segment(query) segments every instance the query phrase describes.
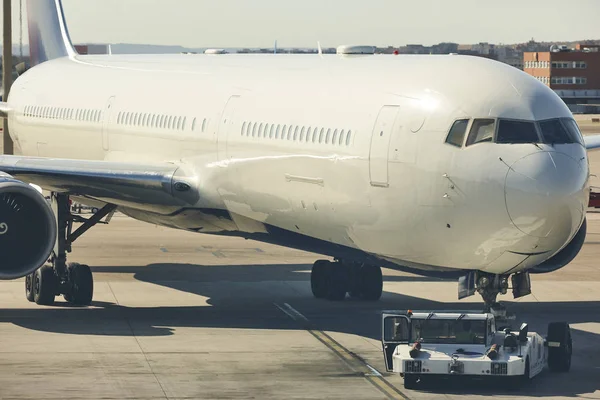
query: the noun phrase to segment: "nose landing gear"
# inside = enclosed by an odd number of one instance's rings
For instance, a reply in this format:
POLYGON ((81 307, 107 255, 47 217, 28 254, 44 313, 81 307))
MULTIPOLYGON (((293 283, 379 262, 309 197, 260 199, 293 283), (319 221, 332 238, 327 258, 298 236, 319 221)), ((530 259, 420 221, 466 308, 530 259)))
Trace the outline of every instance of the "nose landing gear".
POLYGON ((381 297, 383 288, 381 267, 361 264, 346 263, 342 261, 331 262, 326 260, 319 260, 314 263, 311 274, 311 289, 314 297, 327 299, 333 301, 340 301, 345 299, 347 292, 351 297, 366 301, 376 301, 381 297))
POLYGON ((484 312, 488 312, 497 311, 505 314, 505 308, 496 301, 499 294, 507 294, 509 287, 509 278, 511 279, 513 296, 515 299, 526 296, 531 293, 531 284, 529 272, 525 271, 511 275, 502 275, 492 274, 480 271, 474 271, 459 279, 459 300, 472 295, 476 292, 482 296, 484 303, 484 312))

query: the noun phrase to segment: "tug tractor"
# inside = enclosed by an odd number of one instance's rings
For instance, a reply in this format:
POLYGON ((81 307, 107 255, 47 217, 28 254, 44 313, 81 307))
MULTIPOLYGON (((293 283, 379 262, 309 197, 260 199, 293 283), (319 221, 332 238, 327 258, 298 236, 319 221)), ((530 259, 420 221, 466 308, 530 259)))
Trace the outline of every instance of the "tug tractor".
POLYGON ((382 315, 382 343, 387 371, 398 373, 404 378, 404 386, 408 389, 418 389, 421 383, 431 378, 464 376, 468 377, 512 380, 516 384, 531 380, 547 366, 552 372, 566 372, 570 370, 572 354, 572 343, 570 327, 566 322, 554 322, 549 324, 546 339, 537 333, 529 332, 528 324, 523 323, 518 331, 513 331, 509 328, 497 328, 495 314, 469 311, 464 312, 412 311, 384 311, 382 315))

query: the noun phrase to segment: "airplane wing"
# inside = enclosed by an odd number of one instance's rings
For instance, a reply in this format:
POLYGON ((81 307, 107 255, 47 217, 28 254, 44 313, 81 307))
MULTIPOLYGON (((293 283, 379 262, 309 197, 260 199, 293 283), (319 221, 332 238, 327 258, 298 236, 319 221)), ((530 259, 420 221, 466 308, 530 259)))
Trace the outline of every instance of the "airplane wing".
POLYGON ((588 136, 584 136, 584 140, 585 146, 588 151, 592 150, 596 150, 600 149, 600 135, 590 135, 588 136))
POLYGON ((13 156, 0 156, 0 170, 20 180, 37 185, 47 190, 94 199, 107 203, 125 206, 163 206, 183 207, 195 204, 199 198, 195 177, 186 175, 181 167, 172 163, 143 164, 99 161, 91 161, 13 156))
POLYGON ((10 108, 6 102, 1 102, 0 100, 0 118, 5 118, 7 117, 10 110, 10 108))

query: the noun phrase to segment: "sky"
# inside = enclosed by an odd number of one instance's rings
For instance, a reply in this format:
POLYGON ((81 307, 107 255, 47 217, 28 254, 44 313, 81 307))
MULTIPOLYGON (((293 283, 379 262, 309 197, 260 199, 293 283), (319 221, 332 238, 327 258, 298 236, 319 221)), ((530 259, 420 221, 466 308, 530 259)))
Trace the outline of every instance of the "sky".
MULTIPOLYGON (((463 44, 482 42, 499 43, 520 43, 534 38, 538 41, 567 41, 585 39, 600 39, 600 0, 453 0, 187 0, 62 0, 73 43, 123 43, 169 45, 178 45, 186 47, 272 47, 276 39, 280 47, 315 47, 318 40, 325 47, 333 47, 343 44, 389 45, 422 44, 429 45, 440 42, 455 42, 463 44)), ((13 0, 13 42, 19 43, 19 0, 13 0)))

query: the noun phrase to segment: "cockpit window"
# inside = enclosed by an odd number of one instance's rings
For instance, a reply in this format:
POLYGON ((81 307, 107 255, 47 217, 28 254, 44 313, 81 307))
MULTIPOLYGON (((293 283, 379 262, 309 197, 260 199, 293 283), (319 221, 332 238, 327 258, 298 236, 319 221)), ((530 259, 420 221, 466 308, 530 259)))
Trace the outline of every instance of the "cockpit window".
POLYGON ((573 119, 569 118, 562 118, 561 120, 566 127, 572 139, 573 139, 575 143, 580 143, 578 144, 584 145, 583 137, 582 137, 581 133, 577 124, 573 119))
POLYGON ((467 129, 469 121, 468 119, 459 120, 455 121, 447 137, 446 142, 447 143, 458 147, 462 147, 464 139, 467 129))
POLYGON ((495 120, 491 119, 476 119, 474 121, 469 134, 466 145, 469 146, 477 143, 486 142, 492 142, 494 134, 495 128, 495 120))
POLYGON ((523 121, 505 120, 499 120, 499 125, 496 140, 497 143, 511 144, 528 143, 538 143, 540 142, 536 128, 535 123, 523 121))
POLYGON ((544 143, 549 144, 559 144, 578 143, 571 136, 571 135, 564 127, 559 119, 552 119, 552 120, 539 121, 540 128, 544 139, 544 143))

